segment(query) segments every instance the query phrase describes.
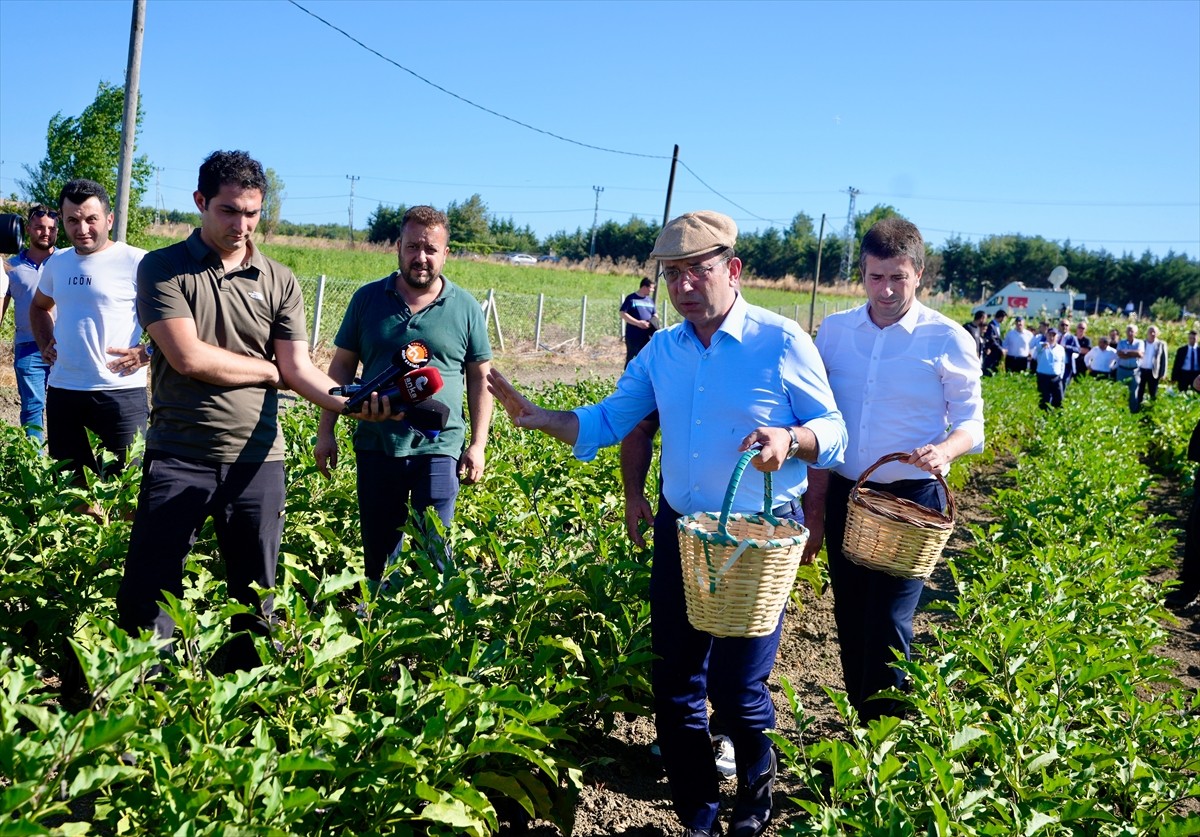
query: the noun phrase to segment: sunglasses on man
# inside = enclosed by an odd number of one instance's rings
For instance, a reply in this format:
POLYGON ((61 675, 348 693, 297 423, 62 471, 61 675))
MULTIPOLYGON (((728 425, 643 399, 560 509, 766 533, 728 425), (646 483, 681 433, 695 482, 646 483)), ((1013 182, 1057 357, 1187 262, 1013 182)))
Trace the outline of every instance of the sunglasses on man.
POLYGON ((59 216, 58 211, 38 209, 33 211, 29 214, 30 219, 37 218, 47 217, 47 216, 53 220, 57 220, 59 216))

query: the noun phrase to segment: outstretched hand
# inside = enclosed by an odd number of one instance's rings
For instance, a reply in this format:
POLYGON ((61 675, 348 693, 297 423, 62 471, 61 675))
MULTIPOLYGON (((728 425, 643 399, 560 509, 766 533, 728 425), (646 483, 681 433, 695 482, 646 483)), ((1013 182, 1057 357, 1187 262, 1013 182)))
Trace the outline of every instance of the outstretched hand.
POLYGON ((535 404, 516 390, 516 389, 497 369, 493 368, 489 371, 487 379, 488 389, 501 404, 515 426, 528 429, 540 429, 546 425, 548 412, 535 404))

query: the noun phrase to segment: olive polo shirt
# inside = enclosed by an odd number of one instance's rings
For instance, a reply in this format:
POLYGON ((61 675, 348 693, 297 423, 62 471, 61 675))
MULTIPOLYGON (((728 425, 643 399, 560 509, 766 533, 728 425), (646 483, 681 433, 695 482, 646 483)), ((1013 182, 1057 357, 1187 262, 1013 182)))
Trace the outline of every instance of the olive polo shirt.
POLYGON ((492 356, 485 318, 478 302, 471 294, 442 276, 443 287, 436 300, 414 314, 394 287, 397 273, 366 284, 353 294, 334 344, 359 356, 363 365, 363 380, 369 380, 387 369, 396 350, 418 338, 430 348, 430 364, 438 369, 443 378, 443 388, 433 397, 449 406, 447 429, 431 440, 401 421, 359 422, 354 435, 355 450, 378 452, 397 457, 432 455, 460 456, 465 445, 466 426, 463 408, 466 364, 490 360, 492 356))
MULTIPOLYGON (((147 254, 139 266, 137 304, 139 317, 144 326, 172 318, 194 319, 199 339, 239 355, 274 361, 273 340, 307 341, 306 324, 301 291, 291 269, 265 256, 251 244, 249 263, 227 274, 219 255, 204 243, 197 229, 187 240, 147 254)), ((159 351, 151 359, 152 409, 145 447, 175 456, 223 463, 283 460, 283 439, 278 424, 278 391, 269 385, 223 386, 180 375, 159 351)))

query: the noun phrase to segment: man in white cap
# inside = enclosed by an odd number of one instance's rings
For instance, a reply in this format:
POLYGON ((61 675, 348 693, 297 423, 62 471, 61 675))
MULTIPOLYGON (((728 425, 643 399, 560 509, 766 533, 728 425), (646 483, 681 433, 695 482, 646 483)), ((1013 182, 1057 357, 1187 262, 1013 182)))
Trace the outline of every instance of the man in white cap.
MULTIPOLYGON (((537 429, 571 445, 577 459, 592 460, 600 446, 614 445, 657 408, 662 432, 662 491, 654 523, 655 539, 650 591, 653 648, 657 656, 652 672, 657 733, 675 807, 686 837, 709 837, 723 833, 718 821, 719 779, 711 750, 706 699, 711 701, 736 749, 738 792, 730 820, 730 837, 752 837, 763 833, 771 817, 776 758, 764 731, 775 726, 775 712, 766 684, 778 650, 783 612, 772 635, 755 638, 719 638, 691 627, 686 614, 676 522, 681 515, 720 510, 728 479, 743 452, 758 444, 762 453, 752 461, 758 472, 774 472, 772 508, 775 515, 800 521, 809 465, 830 469, 841 462, 847 433, 811 338, 794 322, 747 303, 738 291, 742 265, 734 250, 738 228, 731 218, 704 210, 680 216, 662 229, 650 257, 659 260, 672 304, 685 321, 656 334, 628 366, 614 393, 599 404, 568 411, 544 410, 523 397, 495 370, 488 383, 516 426, 537 429)), ((733 505, 733 512, 762 512, 764 478, 747 472, 733 505)))

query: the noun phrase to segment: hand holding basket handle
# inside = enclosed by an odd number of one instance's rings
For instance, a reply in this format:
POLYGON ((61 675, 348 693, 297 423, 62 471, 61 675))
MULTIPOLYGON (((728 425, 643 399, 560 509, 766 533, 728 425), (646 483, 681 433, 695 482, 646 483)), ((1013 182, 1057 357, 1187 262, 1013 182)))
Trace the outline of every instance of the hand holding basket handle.
POLYGON ((940 471, 933 472, 947 499, 947 509, 945 514, 880 490, 864 487, 870 475, 882 465, 892 462, 909 460, 909 453, 898 452, 885 455, 862 473, 850 492, 843 551, 848 559, 863 566, 906 578, 924 578, 931 574, 953 529, 956 510, 954 499, 940 471))

